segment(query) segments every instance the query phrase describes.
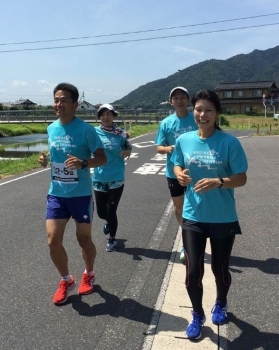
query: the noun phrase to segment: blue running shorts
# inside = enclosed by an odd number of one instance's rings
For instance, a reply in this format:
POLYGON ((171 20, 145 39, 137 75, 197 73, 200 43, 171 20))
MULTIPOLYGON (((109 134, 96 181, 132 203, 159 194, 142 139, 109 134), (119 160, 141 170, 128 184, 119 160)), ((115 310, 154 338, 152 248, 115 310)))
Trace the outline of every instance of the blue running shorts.
POLYGON ((92 195, 87 196, 75 197, 67 198, 54 196, 49 194, 47 197, 47 202, 46 219, 68 219, 72 217, 76 222, 81 223, 92 223, 93 217, 94 205, 92 195))

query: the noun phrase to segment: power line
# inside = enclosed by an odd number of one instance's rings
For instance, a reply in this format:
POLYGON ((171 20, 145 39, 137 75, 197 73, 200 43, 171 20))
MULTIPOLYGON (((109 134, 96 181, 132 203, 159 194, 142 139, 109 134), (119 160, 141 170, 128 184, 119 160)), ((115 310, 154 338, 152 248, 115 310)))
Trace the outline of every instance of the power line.
POLYGON ((16 45, 29 44, 33 44, 50 42, 63 41, 77 40, 95 38, 115 36, 134 34, 153 32, 167 30, 186 28, 200 26, 214 24, 230 22, 256 18, 272 16, 277 15, 279 14, 279 12, 277 13, 268 14, 253 16, 246 17, 231 19, 225 19, 227 20, 208 22, 195 24, 169 27, 153 29, 144 30, 128 32, 116 33, 98 35, 78 37, 67 38, 53 39, 44 40, 30 41, 18 42, 4 43, 0 43, 0 46, 16 45))
POLYGON ((30 48, 20 49, 6 50, 0 51, 0 53, 20 52, 27 51, 34 51, 49 50, 60 49, 80 47, 96 46, 105 45, 117 44, 133 42, 147 41, 154 40, 170 38, 190 36, 206 34, 218 33, 222 32, 240 30, 252 28, 256 28, 270 26, 278 25, 279 23, 269 23, 271 24, 266 24, 250 26, 241 27, 226 29, 217 30, 201 32, 184 34, 171 35, 159 37, 143 38, 126 40, 106 42, 86 44, 69 45, 63 46, 48 47, 38 48, 30 48))
MULTIPOLYGON (((42 94, 28 94, 28 96, 32 96, 37 97, 37 96, 42 97, 47 97, 50 95, 42 94)), ((17 96, 20 94, 16 93, 18 94, 13 94, 2 92, 0 92, 0 95, 4 95, 7 96, 5 95, 12 96, 17 96)))

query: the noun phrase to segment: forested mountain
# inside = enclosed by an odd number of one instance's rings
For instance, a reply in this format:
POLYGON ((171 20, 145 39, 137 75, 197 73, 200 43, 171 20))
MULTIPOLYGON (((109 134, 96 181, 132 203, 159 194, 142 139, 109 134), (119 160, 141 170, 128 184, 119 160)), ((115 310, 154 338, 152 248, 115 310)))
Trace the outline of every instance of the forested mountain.
MULTIPOLYGON (((265 50, 255 50, 248 54, 240 54, 232 57, 226 60, 220 60, 212 59, 204 61, 179 71, 179 77, 180 85, 185 86, 189 91, 190 95, 201 89, 214 89, 219 82, 252 81, 256 81, 269 80, 274 81, 278 86, 279 80, 279 45, 273 48, 265 50)), ((178 71, 166 78, 150 82, 141 86, 119 100, 113 102, 117 104, 122 104, 127 107, 158 108, 160 103, 167 100, 170 90, 174 87, 178 85, 178 71)))

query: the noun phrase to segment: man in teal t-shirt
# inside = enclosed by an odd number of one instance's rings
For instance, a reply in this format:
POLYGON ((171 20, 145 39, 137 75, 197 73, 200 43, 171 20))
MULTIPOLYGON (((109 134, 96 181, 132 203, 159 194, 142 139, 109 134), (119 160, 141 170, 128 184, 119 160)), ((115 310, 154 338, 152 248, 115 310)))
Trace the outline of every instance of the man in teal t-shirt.
MULTIPOLYGON (((194 120, 193 113, 188 111, 189 98, 189 94, 186 88, 178 86, 171 90, 169 98, 170 104, 175 108, 175 113, 167 117, 161 122, 155 142, 157 145, 157 151, 158 153, 167 155, 166 168, 166 174, 168 185, 173 203, 176 219, 181 227, 182 221, 182 211, 184 199, 184 194, 186 187, 181 186, 178 182, 173 170, 174 165, 171 159, 177 137, 182 134, 195 130, 197 130, 197 126, 194 120)), ((184 259, 184 251, 182 246, 180 258, 183 262, 184 259)))
MULTIPOLYGON (((105 164, 106 158, 103 147, 95 128, 75 116, 79 94, 76 87, 67 83, 60 83, 54 90, 54 108, 58 119, 48 126, 48 139, 51 181, 47 200, 46 227, 51 258, 61 276, 61 280, 58 289, 54 295, 53 302, 59 306, 67 300, 68 294, 75 286, 75 279, 69 272, 67 255, 63 245, 63 238, 66 225, 71 217, 75 220, 77 239, 82 250, 82 254, 86 268, 82 276, 78 291, 79 294, 88 294, 92 292, 95 279, 93 268, 96 253, 96 249, 91 237, 93 211, 92 188, 90 169, 105 164)), ((42 152, 39 161, 42 166, 46 167, 48 163, 48 156, 42 152)))

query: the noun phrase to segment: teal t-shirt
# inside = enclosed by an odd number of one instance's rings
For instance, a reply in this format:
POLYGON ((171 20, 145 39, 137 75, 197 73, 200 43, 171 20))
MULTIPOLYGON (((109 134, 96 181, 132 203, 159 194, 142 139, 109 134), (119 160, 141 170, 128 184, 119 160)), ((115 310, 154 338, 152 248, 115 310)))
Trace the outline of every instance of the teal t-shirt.
POLYGON ((120 135, 116 135, 113 133, 100 129, 100 127, 96 127, 96 131, 101 140, 107 158, 107 162, 105 165, 95 168, 93 174, 93 181, 105 182, 120 181, 125 181, 125 163, 124 158, 119 154, 124 150, 124 146, 126 138, 126 134, 120 135))
POLYGON ((187 186, 187 190, 185 194, 183 210, 183 218, 199 222, 212 223, 222 223, 238 221, 233 189, 216 188, 203 193, 196 193, 193 188, 197 181, 206 178, 228 177, 235 174, 246 172, 248 167, 246 155, 238 139, 222 131, 216 130, 212 136, 206 139, 201 139, 196 131, 181 135, 177 140, 175 149, 172 156, 173 163, 189 170, 189 174, 193 181, 187 186))
MULTIPOLYGON (((164 119, 163 120, 160 125, 155 142, 159 146, 168 146, 175 145, 175 141, 181 134, 189 132, 198 129, 198 128, 194 120, 193 112, 189 112, 187 117, 181 118, 174 114, 171 115, 164 119)), ((171 154, 167 153, 166 170, 166 176, 170 178, 176 178, 176 177, 173 171, 173 164, 171 160, 171 154)))
POLYGON ((51 171, 51 180, 49 194, 60 197, 75 197, 91 195, 92 193, 92 182, 89 168, 69 170, 65 166, 65 161, 68 154, 77 157, 82 160, 91 158, 91 154, 95 152, 97 148, 103 148, 102 144, 99 137, 96 132, 94 127, 78 118, 75 118, 72 122, 63 125, 57 120, 48 126, 47 130, 48 134, 48 143, 50 155, 51 171))

